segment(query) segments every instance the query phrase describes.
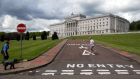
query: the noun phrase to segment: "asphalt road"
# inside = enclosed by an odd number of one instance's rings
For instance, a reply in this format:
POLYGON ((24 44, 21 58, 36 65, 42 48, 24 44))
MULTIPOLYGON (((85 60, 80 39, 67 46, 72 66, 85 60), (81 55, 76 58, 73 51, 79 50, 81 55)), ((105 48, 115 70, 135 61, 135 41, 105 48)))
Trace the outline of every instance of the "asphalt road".
POLYGON ((13 74, 9 75, 1 76, 0 79, 140 79, 140 64, 132 60, 121 55, 110 49, 106 48, 99 44, 96 44, 94 50, 96 51, 92 52, 90 51, 89 46, 87 41, 81 41, 73 40, 69 40, 67 43, 52 63, 44 67, 29 71, 23 72, 17 74, 13 74))

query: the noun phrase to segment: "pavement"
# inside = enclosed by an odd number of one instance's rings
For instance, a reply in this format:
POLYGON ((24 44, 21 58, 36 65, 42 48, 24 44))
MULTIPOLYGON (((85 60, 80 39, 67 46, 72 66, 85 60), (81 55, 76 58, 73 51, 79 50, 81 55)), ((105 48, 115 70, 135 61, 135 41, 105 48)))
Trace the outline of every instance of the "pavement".
MULTIPOLYGON (((59 46, 55 48, 54 46, 53 51, 49 52, 51 53, 48 58, 50 57, 52 61, 48 63, 50 64, 45 63, 43 67, 40 66, 40 67, 33 69, 31 68, 30 70, 21 72, 16 74, 11 74, 3 76, 0 77, 0 79, 140 79, 140 63, 139 61, 140 57, 136 55, 130 54, 127 52, 122 51, 118 49, 112 48, 109 47, 101 44, 96 44, 95 46, 95 50, 94 55, 88 48, 88 41, 76 40, 70 40, 66 41, 66 40, 57 45, 60 45, 60 48, 59 46), (52 56, 53 52, 55 52, 55 56, 52 56), (59 52, 57 52, 56 51, 56 49, 59 49, 59 52)), ((39 64, 44 61, 44 62, 47 62, 47 60, 45 61, 43 60, 48 57, 47 56, 46 54, 42 55, 46 57, 38 59, 36 59, 36 64, 39 64)), ((31 62, 30 64, 34 63, 30 61, 27 62, 31 62)))
POLYGON ((0 75, 12 74, 21 72, 33 69, 41 67, 48 64, 52 62, 55 57, 56 57, 58 53, 61 49, 62 47, 63 49, 63 47, 67 41, 68 40, 65 40, 63 41, 48 51, 38 57, 33 60, 29 61, 27 61, 23 62, 25 61, 15 64, 15 69, 12 69, 4 70, 4 67, 1 63, 0 66, 0 75))

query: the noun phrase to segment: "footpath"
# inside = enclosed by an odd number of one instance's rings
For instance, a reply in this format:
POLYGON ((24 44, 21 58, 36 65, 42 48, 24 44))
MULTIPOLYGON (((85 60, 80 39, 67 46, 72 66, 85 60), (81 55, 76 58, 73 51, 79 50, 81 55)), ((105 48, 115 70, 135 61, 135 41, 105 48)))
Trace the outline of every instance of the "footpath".
POLYGON ((45 53, 41 55, 33 60, 24 62, 22 62, 15 64, 15 69, 4 70, 4 68, 2 64, 0 64, 0 75, 13 74, 15 74, 19 72, 30 70, 38 68, 46 65, 52 62, 55 58, 59 52, 60 50, 61 52, 61 50, 65 44, 66 44, 67 40, 63 40, 63 41, 51 49, 45 53))

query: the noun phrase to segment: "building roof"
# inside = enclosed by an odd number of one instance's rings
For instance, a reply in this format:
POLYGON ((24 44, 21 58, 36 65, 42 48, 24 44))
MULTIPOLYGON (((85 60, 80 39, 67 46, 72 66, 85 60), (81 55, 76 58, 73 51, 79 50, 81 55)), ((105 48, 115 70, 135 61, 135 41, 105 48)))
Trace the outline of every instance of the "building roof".
POLYGON ((86 16, 82 14, 73 14, 72 12, 71 16, 69 16, 65 17, 65 19, 77 17, 81 17, 86 18, 86 16))
MULTIPOLYGON (((88 17, 87 19, 86 16, 82 14, 70 14, 72 15, 65 18, 66 19, 74 20, 69 18, 80 17, 85 17, 85 18, 83 18, 79 20, 76 21, 82 21, 87 20, 100 18, 107 17, 113 17, 116 18, 114 17, 122 19, 130 23, 127 19, 123 18, 122 17, 111 14, 109 14, 98 16, 94 17, 96 16, 92 17, 88 17)), ((53 24, 50 25, 50 26, 62 24, 66 22, 65 20, 64 22, 53 24)))

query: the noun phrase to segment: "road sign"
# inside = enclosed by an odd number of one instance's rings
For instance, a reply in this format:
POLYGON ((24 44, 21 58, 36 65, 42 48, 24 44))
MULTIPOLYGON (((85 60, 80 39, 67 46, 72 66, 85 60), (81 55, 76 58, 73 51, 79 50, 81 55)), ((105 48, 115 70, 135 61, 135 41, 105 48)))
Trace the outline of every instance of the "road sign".
POLYGON ((21 33, 20 34, 21 46, 21 50, 20 57, 22 60, 22 33, 26 31, 26 27, 25 24, 21 24, 23 23, 19 24, 18 23, 17 30, 17 31, 21 33))
POLYGON ((21 33, 25 32, 26 31, 26 27, 24 23, 23 25, 22 23, 17 26, 17 31, 21 33))

